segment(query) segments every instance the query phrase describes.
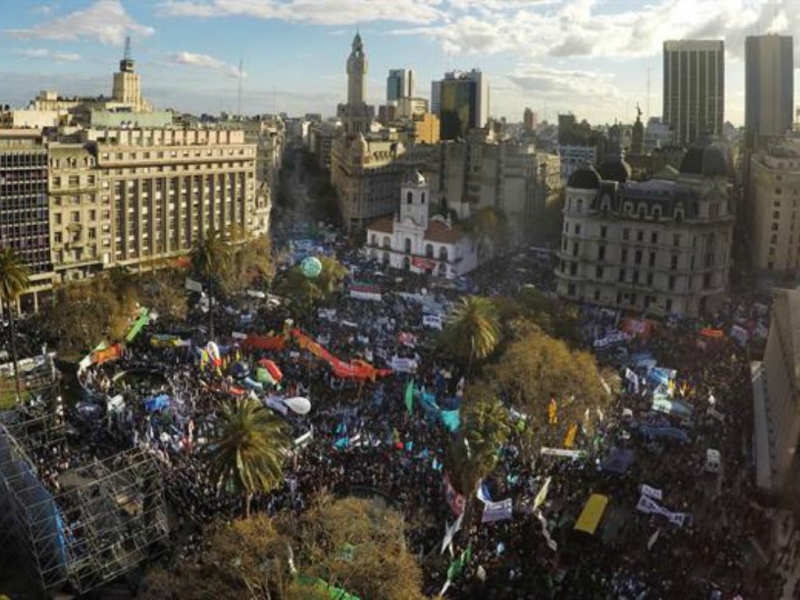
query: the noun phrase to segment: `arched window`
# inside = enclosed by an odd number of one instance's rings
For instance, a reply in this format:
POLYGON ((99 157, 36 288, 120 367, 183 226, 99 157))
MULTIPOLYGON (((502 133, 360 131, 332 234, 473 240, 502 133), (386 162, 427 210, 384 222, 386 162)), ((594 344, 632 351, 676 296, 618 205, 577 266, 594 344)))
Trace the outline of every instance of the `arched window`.
POLYGON ((426 244, 425 251, 425 256, 428 258, 433 258, 434 254, 434 249, 432 245, 433 244, 426 244))
POLYGON ((389 236, 384 236, 383 241, 383 247, 386 248, 391 248, 391 241, 389 236))
POLYGON ((390 256, 389 252, 383 252, 383 263, 386 265, 388 265, 390 261, 390 256))
POLYGON ((624 207, 624 214, 629 215, 633 213, 633 203, 629 202, 625 202, 624 207))
POLYGON ((376 246, 377 244, 377 238, 376 234, 372 234, 370 243, 372 246, 376 246))
POLYGON ((646 205, 642 203, 643 204, 639 204, 638 209, 638 214, 639 218, 643 219, 646 217, 647 209, 646 205))
POLYGON ((446 246, 441 246, 439 250, 439 260, 442 261, 447 261, 448 259, 448 250, 446 246))
POLYGON ((652 215, 654 220, 660 220, 662 214, 660 206, 657 205, 653 207, 652 211, 652 215))
POLYGON ((413 192, 409 191, 407 194, 406 199, 407 197, 407 204, 411 204, 413 199, 413 192))
POLYGON ((406 254, 410 254, 412 250, 412 242, 410 238, 405 238, 404 247, 404 251, 406 254))
POLYGON ((422 192, 421 197, 421 203, 424 204, 425 202, 426 196, 425 192, 422 192))
POLYGON ((583 200, 579 198, 578 200, 577 198, 577 205, 576 210, 579 214, 580 213, 583 211, 583 200))

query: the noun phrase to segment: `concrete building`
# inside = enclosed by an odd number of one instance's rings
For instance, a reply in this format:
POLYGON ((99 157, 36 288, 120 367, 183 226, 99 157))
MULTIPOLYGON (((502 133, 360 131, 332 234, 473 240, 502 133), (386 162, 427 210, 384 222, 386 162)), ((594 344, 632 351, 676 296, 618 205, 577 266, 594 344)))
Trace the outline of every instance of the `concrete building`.
POLYGON ((429 112, 429 104, 427 99, 416 97, 405 97, 399 99, 397 102, 397 117, 406 118, 412 118, 417 115, 422 115, 429 112))
POLYGON ((752 211, 751 232, 751 260, 753 267, 761 271, 768 271, 784 274, 795 274, 800 272, 800 220, 797 209, 800 198, 800 137, 792 135, 781 139, 779 144, 754 152, 750 157, 749 187, 748 194, 752 211))
POLYGON ((78 142, 53 144, 50 159, 50 220, 53 263, 57 279, 63 281, 86 278, 99 270, 115 266, 147 267, 165 260, 186 255, 196 240, 212 227, 223 232, 234 228, 253 234, 265 232, 269 222, 268 203, 256 188, 256 146, 246 143, 243 131, 197 129, 193 130, 161 129, 122 129, 118 130, 80 130, 78 142))
MULTIPOLYGON (((39 293, 51 287, 51 265, 47 193, 47 146, 39 130, 0 130, 0 247, 10 247, 18 254, 30 271, 31 286, 20 302, 22 310, 29 311, 38 309, 39 293)), ((4 308, 0 300, 0 315, 4 308)))
POLYGON ((529 134, 534 132, 538 123, 536 122, 538 121, 536 113, 531 109, 526 107, 524 111, 523 118, 523 126, 524 132, 529 134))
POLYGON ((400 189, 399 208, 393 217, 386 217, 373 222, 367 226, 365 249, 368 255, 388 266, 421 274, 437 275, 451 279, 467 273, 477 267, 480 261, 479 242, 441 215, 430 217, 430 195, 427 180, 417 171, 412 171, 405 176, 400 189))
POLYGON ((413 142, 416 144, 423 144, 434 145, 439 143, 440 139, 440 120, 433 114, 428 113, 416 114, 410 119, 413 126, 413 133, 414 137, 413 142))
POLYGON ((465 137, 470 130, 484 127, 489 119, 489 89, 487 77, 476 68, 468 72, 447 72, 443 80, 432 83, 432 110, 439 118, 441 122, 441 140, 453 140, 465 137))
POLYGON ((678 177, 674 180, 629 181, 630 168, 620 159, 603 162, 597 170, 587 167, 573 173, 567 185, 562 240, 556 272, 558 294, 567 299, 654 315, 677 314, 699 316, 712 312, 727 298, 733 225, 729 178, 730 164, 726 151, 718 146, 692 147, 684 157, 678 177))
POLYGON ((476 130, 466 140, 445 142, 440 147, 439 172, 439 186, 432 185, 435 201, 456 213, 463 220, 483 208, 494 208, 506 213, 516 239, 524 239, 530 234, 537 219, 541 217, 545 207, 555 201, 560 187, 559 157, 537 150, 533 144, 498 137, 484 130, 476 130))
POLYGON ((391 69, 387 78, 387 90, 386 99, 387 103, 396 102, 403 98, 409 98, 414 96, 415 88, 415 78, 414 71, 410 69, 391 69))
POLYGON ((309 129, 309 149, 316 159, 317 164, 320 169, 326 170, 330 170, 331 166, 331 152, 334 141, 340 134, 339 128, 340 124, 335 122, 326 121, 312 124, 309 129))
POLYGON ((800 292, 795 290, 777 289, 773 291, 773 302, 771 320, 763 361, 752 363, 753 400, 754 404, 754 439, 756 467, 756 485, 760 490, 781 500, 786 504, 795 505, 800 492, 800 467, 797 449, 800 444, 800 292))
POLYGON ((747 36, 745 48, 745 128, 754 146, 767 139, 783 136, 792 129, 794 105, 794 85, 793 40, 792 36, 764 35, 762 36, 747 36))
POLYGON ((663 47, 663 121, 670 125, 676 144, 687 147, 703 136, 721 136, 723 132, 724 114, 724 42, 720 40, 680 40, 678 41, 665 41, 663 47))

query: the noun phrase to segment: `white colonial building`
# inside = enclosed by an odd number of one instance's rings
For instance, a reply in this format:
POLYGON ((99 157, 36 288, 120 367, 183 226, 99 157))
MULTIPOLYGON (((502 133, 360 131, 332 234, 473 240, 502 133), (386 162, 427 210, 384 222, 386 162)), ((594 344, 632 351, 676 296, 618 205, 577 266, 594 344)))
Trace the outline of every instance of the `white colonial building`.
POLYGON ((415 171, 406 175, 401 186, 400 210, 394 216, 379 219, 367 226, 366 253, 388 266, 421 274, 432 274, 452 279, 473 270, 479 263, 479 244, 475 237, 462 230, 456 225, 452 225, 449 219, 439 215, 429 217, 430 194, 428 184, 422 175, 415 171))

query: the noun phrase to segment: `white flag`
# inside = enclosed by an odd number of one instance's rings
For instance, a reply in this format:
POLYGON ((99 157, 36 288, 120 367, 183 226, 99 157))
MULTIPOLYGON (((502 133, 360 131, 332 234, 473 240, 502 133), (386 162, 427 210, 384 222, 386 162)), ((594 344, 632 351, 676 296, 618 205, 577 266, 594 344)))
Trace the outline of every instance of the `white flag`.
POLYGON ((648 541, 647 546, 648 551, 651 550, 653 546, 656 542, 658 538, 660 533, 660 529, 657 529, 650 537, 648 541))

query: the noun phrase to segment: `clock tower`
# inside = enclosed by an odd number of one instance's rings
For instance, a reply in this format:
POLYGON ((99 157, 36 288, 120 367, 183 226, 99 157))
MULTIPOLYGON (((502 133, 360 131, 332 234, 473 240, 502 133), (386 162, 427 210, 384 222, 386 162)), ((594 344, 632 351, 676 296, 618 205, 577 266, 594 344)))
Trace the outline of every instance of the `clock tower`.
POLYGON ((350 136, 360 133, 365 134, 369 132, 370 126, 374 118, 374 108, 366 104, 366 76, 368 69, 367 59, 360 34, 356 33, 351 46, 351 52, 347 60, 348 91, 346 104, 340 104, 338 108, 338 115, 342 120, 345 133, 350 136))

